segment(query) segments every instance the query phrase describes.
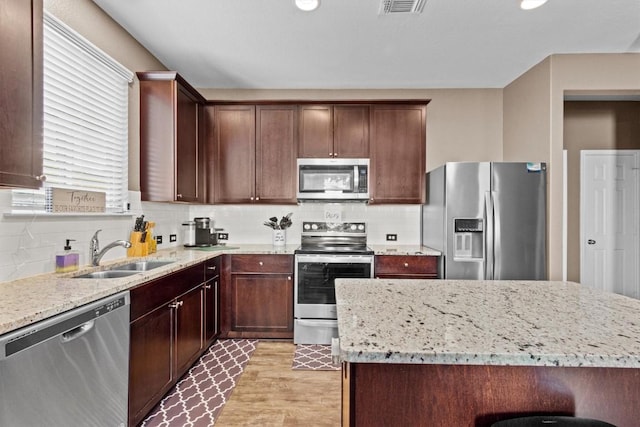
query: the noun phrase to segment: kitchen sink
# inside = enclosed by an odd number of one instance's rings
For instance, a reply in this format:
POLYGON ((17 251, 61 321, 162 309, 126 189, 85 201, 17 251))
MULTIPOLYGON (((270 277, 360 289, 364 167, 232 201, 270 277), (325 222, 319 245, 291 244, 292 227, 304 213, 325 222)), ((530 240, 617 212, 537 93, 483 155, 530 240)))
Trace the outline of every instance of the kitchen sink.
POLYGON ((173 263, 175 261, 139 261, 122 265, 118 265, 102 271, 96 271, 75 276, 73 278, 91 278, 96 279, 119 278, 130 276, 142 272, 150 270, 173 263))
POLYGON ((120 278, 130 276, 137 273, 137 271, 131 271, 109 270, 104 271, 97 271, 76 276, 73 278, 88 278, 95 279, 116 278, 120 278))
POLYGON ((134 272, 142 271, 146 271, 167 265, 173 263, 173 261, 138 261, 140 262, 135 262, 123 265, 113 267, 109 270, 128 271, 136 271, 134 272))

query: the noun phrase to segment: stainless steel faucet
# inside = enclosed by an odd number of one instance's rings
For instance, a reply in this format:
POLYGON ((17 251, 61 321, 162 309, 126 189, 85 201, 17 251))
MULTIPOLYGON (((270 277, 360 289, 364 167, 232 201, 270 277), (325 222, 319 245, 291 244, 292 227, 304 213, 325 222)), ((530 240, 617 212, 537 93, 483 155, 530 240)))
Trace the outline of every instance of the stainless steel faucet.
POLYGON ((110 243, 101 250, 99 248, 98 233, 103 230, 99 229, 94 234, 90 241, 90 251, 92 263, 93 266, 98 266, 101 259, 107 251, 115 247, 120 246, 127 248, 131 247, 131 242, 124 240, 117 240, 110 243))

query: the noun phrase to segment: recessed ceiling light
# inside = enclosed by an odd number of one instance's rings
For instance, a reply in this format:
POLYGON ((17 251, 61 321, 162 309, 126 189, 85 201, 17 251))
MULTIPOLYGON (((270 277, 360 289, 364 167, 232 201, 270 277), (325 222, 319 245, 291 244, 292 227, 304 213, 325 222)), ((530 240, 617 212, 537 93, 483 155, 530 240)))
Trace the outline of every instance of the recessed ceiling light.
POLYGON ((520 5, 521 9, 527 10, 534 9, 541 6, 548 1, 546 0, 521 0, 521 4, 520 5))
POLYGON ((300 10, 305 11, 312 11, 318 8, 319 4, 319 0, 295 0, 295 4, 300 10))

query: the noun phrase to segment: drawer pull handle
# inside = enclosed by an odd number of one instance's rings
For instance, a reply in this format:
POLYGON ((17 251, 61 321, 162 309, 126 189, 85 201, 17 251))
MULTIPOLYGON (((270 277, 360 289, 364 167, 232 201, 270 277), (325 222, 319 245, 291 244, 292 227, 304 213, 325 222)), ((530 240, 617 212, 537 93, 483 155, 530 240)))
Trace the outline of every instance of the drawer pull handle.
POLYGON ((211 285, 210 284, 206 284, 205 286, 204 284, 204 289, 211 289, 211 285))
POLYGON ((264 264, 261 260, 259 263, 260 266, 263 266, 264 264))
POLYGON ((209 270, 214 271, 216 270, 216 266, 210 266, 206 268, 209 270))
POLYGON ((183 305, 183 301, 176 301, 176 302, 169 304, 170 309, 171 308, 175 308, 176 309, 182 306, 183 305))
POLYGON ((409 264, 405 262, 404 265, 405 268, 409 267, 409 264))

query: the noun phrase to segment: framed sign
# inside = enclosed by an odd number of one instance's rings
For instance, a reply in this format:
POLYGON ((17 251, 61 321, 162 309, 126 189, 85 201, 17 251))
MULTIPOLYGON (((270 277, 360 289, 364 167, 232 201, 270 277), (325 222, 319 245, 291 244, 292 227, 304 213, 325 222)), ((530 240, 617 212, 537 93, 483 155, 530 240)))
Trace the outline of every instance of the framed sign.
POLYGON ((46 211, 54 213, 104 213, 106 210, 106 192, 101 192, 56 188, 51 187, 46 189, 46 211))

